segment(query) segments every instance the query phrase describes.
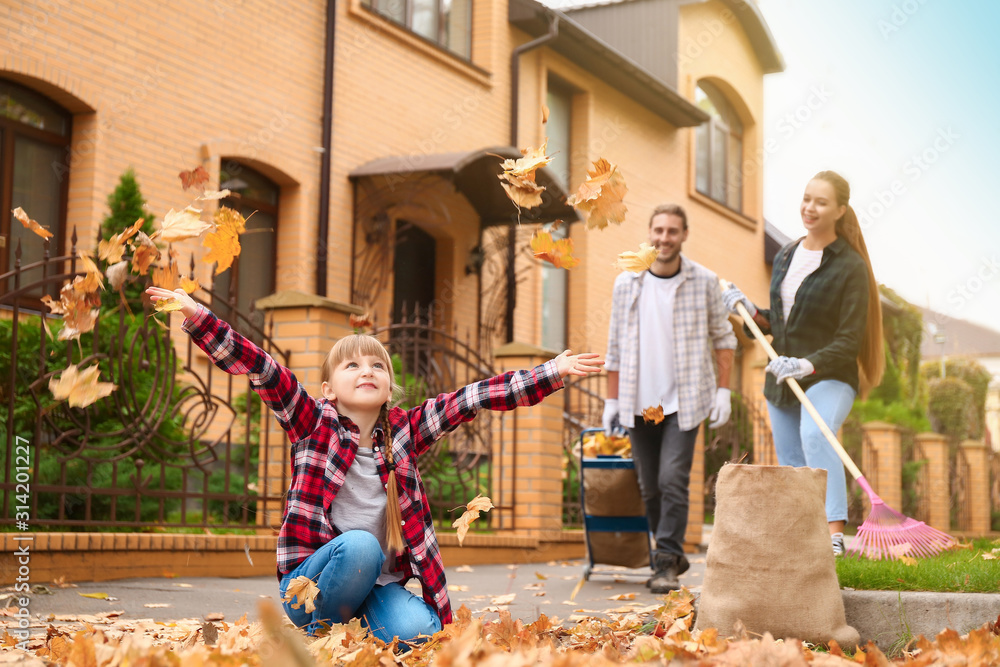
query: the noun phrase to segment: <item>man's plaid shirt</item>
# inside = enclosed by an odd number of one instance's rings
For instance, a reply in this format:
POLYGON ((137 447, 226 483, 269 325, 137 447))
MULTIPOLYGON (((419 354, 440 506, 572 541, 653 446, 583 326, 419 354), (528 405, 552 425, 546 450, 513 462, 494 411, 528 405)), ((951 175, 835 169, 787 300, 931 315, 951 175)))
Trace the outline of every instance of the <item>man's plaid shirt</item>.
MULTIPOLYGON (((329 510, 357 453, 360 429, 348 418, 339 416, 333 402, 312 399, 291 372, 202 306, 197 314, 184 322, 183 328, 220 369, 234 375, 247 375, 253 387, 274 413, 292 443, 293 474, 279 536, 277 558, 279 580, 311 554, 338 535, 329 521, 329 510)), ((455 392, 443 394, 407 411, 396 407, 388 413, 406 549, 397 559, 396 569, 404 574, 404 581, 414 576, 421 582, 424 600, 434 608, 443 623, 450 622, 452 614, 441 558, 429 506, 415 460, 439 438, 475 417, 479 409, 506 410, 535 404, 564 385, 553 360, 531 370, 512 372, 469 385, 455 392)), ((377 469, 385 486, 389 473, 383 453, 384 433, 379 426, 373 435, 377 469)))
MULTIPOLYGON (((759 313, 771 324, 763 331, 773 335, 772 346, 779 355, 808 359, 816 369, 814 373, 797 381, 804 390, 821 380, 836 380, 849 384, 857 392, 859 387, 858 356, 866 328, 868 300, 868 269, 863 258, 844 240, 839 238, 824 248, 820 266, 803 280, 797 291, 788 321, 784 321, 781 287, 801 238, 783 247, 774 258, 770 291, 770 309, 760 309, 759 313)), ((779 406, 797 406, 798 401, 786 383, 778 384, 769 372, 766 376, 764 393, 768 401, 779 406)))
MULTIPOLYGON (((678 425, 681 430, 693 430, 707 417, 712 407, 717 386, 714 349, 736 349, 737 341, 722 300, 718 279, 711 271, 681 255, 681 280, 674 298, 673 326, 676 378, 678 397, 678 425)), ((640 357, 639 344, 639 298, 646 273, 623 272, 615 280, 605 368, 611 371, 619 370, 619 397, 620 419, 623 426, 634 427, 634 417, 649 406, 636 406, 640 357)))

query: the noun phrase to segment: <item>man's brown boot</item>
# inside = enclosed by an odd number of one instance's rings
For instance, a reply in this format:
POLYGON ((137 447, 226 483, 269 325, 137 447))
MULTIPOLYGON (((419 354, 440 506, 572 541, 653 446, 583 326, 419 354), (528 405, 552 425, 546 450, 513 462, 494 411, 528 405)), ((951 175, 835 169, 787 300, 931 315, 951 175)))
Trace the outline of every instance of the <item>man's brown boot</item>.
POLYGON ((653 594, 666 594, 673 590, 678 590, 680 586, 678 577, 689 569, 690 565, 685 555, 681 554, 656 554, 654 559, 655 573, 648 583, 653 594))

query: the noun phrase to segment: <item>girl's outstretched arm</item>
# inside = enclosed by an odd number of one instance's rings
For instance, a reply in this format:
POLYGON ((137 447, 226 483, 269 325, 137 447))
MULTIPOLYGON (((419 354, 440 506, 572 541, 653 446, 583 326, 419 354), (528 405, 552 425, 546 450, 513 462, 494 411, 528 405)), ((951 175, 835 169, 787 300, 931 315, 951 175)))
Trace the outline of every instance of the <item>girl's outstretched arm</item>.
POLYGON ((462 423, 472 420, 481 409, 504 411, 512 410, 518 407, 534 405, 563 386, 562 378, 571 375, 585 375, 601 371, 602 362, 596 354, 571 355, 567 351, 557 357, 530 370, 512 371, 464 387, 455 392, 440 395, 407 412, 415 454, 419 455, 445 434, 456 429, 462 423))
POLYGON ((180 312, 186 317, 182 329, 190 334, 195 344, 204 351, 218 368, 231 375, 246 375, 254 389, 274 413, 280 425, 288 434, 292 443, 299 442, 315 429, 320 417, 319 404, 310 397, 291 371, 277 363, 274 359, 252 342, 233 330, 227 323, 219 319, 205 307, 201 306, 181 289, 171 291, 156 287, 150 287, 145 291, 153 302, 174 297, 181 303, 180 312))

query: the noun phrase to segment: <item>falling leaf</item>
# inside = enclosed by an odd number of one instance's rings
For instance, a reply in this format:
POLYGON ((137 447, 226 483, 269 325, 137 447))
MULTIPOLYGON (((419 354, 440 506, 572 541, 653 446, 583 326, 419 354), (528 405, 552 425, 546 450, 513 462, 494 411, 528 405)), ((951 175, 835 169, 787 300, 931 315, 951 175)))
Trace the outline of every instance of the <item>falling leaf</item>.
POLYGON ((478 495, 466 505, 466 510, 463 515, 453 522, 452 527, 457 528, 457 535, 460 545, 462 545, 470 526, 470 524, 478 518, 481 511, 484 512, 494 508, 491 500, 487 497, 482 496, 478 495))
POLYGON ((78 593, 79 596, 90 598, 107 600, 110 596, 106 593, 102 592, 95 593, 78 593))
POLYGON ((283 600, 290 603, 293 608, 298 609, 305 605, 305 612, 311 614, 315 609, 315 598, 320 592, 314 581, 308 577, 304 576, 298 576, 288 584, 283 600))
POLYGON ((191 294, 200 289, 200 283, 196 280, 185 277, 182 277, 179 282, 179 286, 188 294, 191 294))
POLYGON ((206 190, 194 200, 199 201, 204 201, 219 200, 231 196, 231 191, 227 189, 221 190, 206 190))
POLYGON ((542 122, 543 124, 547 123, 550 114, 550 110, 548 106, 542 104, 542 122))
POLYGON ((129 274, 129 264, 127 260, 122 260, 108 267, 105 274, 108 280, 108 283, 112 289, 116 291, 120 290, 129 274))
POLYGON ((20 206, 12 210, 14 216, 23 226, 42 238, 47 239, 52 237, 53 233, 44 228, 36 221, 30 218, 20 206))
POLYGON ((361 315, 353 314, 349 315, 349 322, 352 329, 356 330, 364 330, 372 326, 371 314, 365 313, 361 315))
POLYGON ((142 275, 146 274, 153 262, 159 259, 161 254, 153 241, 144 233, 139 231, 131 245, 133 249, 132 271, 142 275))
POLYGON ((153 285, 167 290, 172 291, 180 286, 180 278, 177 265, 172 256, 166 266, 159 266, 154 268, 152 272, 152 279, 153 285))
POLYGON ((218 262, 214 273, 217 275, 230 268, 235 258, 240 255, 241 247, 239 240, 239 235, 246 231, 244 217, 238 212, 228 207, 223 206, 214 214, 215 230, 205 236, 203 245, 211 250, 202 258, 203 262, 209 263, 218 262))
POLYGON ((602 157, 593 163, 593 168, 587 171, 589 178, 583 183, 575 194, 567 198, 567 203, 586 214, 588 229, 602 229, 609 224, 621 224, 625 219, 627 209, 623 199, 628 190, 620 171, 612 164, 602 157))
POLYGON ((87 253, 81 251, 78 256, 81 262, 85 276, 75 279, 73 284, 76 291, 82 293, 94 293, 104 288, 101 271, 87 253))
POLYGON ((534 178, 534 174, 537 169, 546 165, 552 160, 552 157, 545 155, 547 148, 547 139, 536 149, 532 148, 522 149, 521 153, 523 157, 516 159, 507 159, 502 162, 501 166, 505 173, 519 177, 523 177, 534 178))
POLYGON ((77 275, 72 283, 65 284, 60 292, 60 298, 58 302, 54 301, 49 295, 45 295, 40 299, 50 310, 54 314, 63 315, 63 327, 59 330, 58 340, 78 339, 81 334, 93 330, 99 310, 91 307, 100 304, 100 295, 77 290, 74 286, 85 279, 77 275))
POLYGON ((523 157, 518 159, 506 159, 501 164, 503 171, 498 176, 505 191, 514 204, 520 209, 529 209, 539 206, 542 202, 541 193, 546 189, 535 182, 535 171, 550 162, 552 158, 545 155, 547 140, 537 149, 530 148, 522 150, 523 157))
POLYGON ((630 271, 636 273, 640 273, 650 268, 656 260, 658 253, 656 248, 645 242, 642 242, 638 251, 626 251, 619 254, 617 259, 616 266, 619 270, 630 271))
POLYGON ((570 269, 578 265, 581 260, 572 256, 573 248, 573 239, 565 238, 554 241, 550 233, 545 231, 538 231, 533 235, 530 244, 535 257, 550 263, 556 268, 570 269))
POLYGON ((154 305, 155 310, 158 312, 171 312, 180 310, 183 306, 177 298, 170 297, 172 298, 158 299, 154 305))
POLYGON ((654 424, 655 425, 661 423, 664 418, 663 407, 659 405, 658 406, 645 408, 641 413, 645 422, 654 424))
POLYGON ((127 228, 122 233, 112 235, 110 239, 100 241, 98 247, 98 254, 99 258, 106 261, 111 264, 121 261, 125 251, 127 241, 139 231, 145 222, 145 218, 138 218, 134 224, 127 228))
POLYGON ((183 189, 186 190, 192 187, 201 188, 207 183, 210 177, 207 171, 203 166, 199 165, 194 170, 186 170, 179 173, 179 177, 181 181, 183 189))
MULTIPOLYGON (((569 600, 573 601, 577 595, 584 585, 586 580, 584 578, 580 578, 578 582, 571 593, 569 600)), ((575 578, 574 576, 570 578, 575 578)))
POLYGON ((157 238, 166 243, 172 243, 199 236, 207 230, 211 229, 211 224, 201 220, 200 215, 203 210, 189 206, 178 212, 171 208, 162 221, 160 229, 149 238, 157 238))
MULTIPOLYGON (((80 371, 75 364, 69 366, 63 371, 58 379, 51 377, 48 387, 57 401, 69 399, 69 407, 87 407, 101 398, 109 395, 117 388, 116 384, 99 382, 100 369, 97 364, 80 371)), ((94 597, 99 594, 93 594, 86 597, 94 597)))

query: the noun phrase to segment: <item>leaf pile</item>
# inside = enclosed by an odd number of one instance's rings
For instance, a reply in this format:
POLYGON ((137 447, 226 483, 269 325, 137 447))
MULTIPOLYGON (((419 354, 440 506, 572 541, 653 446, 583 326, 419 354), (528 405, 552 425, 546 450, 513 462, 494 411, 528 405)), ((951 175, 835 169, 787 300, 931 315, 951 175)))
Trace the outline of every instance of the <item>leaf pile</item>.
MULTIPOLYGON (((372 637, 356 618, 347 624, 332 626, 326 634, 313 639, 290 625, 271 602, 262 601, 256 623, 243 617, 233 624, 187 619, 172 623, 121 620, 121 612, 50 620, 45 625, 34 624, 27 650, 16 648, 16 639, 5 630, 0 633, 0 661, 28 665, 82 665, 97 667, 125 665, 200 667, 211 665, 290 666, 295 667, 334 664, 356 667, 428 666, 455 667, 528 667, 608 666, 629 663, 711 666, 765 665, 827 667, 858 665, 988 665, 1000 662, 1000 638, 986 626, 961 637, 953 629, 942 632, 934 641, 918 638, 913 649, 892 662, 871 643, 848 658, 835 643, 827 650, 811 650, 807 645, 765 637, 722 638, 716 629, 693 631, 693 595, 685 590, 670 593, 663 606, 646 613, 610 614, 608 618, 586 617, 568 625, 542 614, 530 624, 513 618, 503 609, 493 620, 475 616, 463 605, 456 613, 454 622, 405 653, 400 642, 388 644, 372 637)), ((18 621, 1 618, 2 627, 16 628, 18 621)))

